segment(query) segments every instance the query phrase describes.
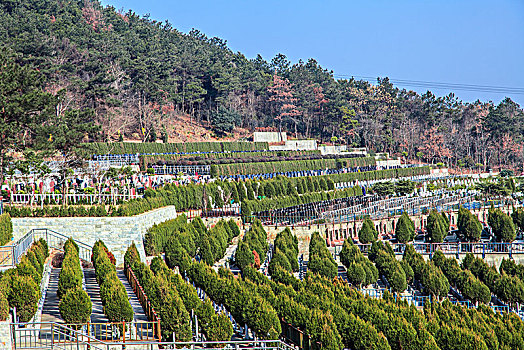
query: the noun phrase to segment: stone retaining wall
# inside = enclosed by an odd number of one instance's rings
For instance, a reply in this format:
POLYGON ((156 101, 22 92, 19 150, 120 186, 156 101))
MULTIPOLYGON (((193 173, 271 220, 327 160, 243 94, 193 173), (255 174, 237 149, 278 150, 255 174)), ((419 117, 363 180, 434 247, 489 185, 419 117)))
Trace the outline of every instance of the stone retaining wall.
POLYGON ((76 240, 92 246, 99 239, 103 240, 114 255, 117 261, 117 265, 123 264, 123 259, 126 249, 134 241, 142 257, 145 258, 145 253, 143 245, 143 238, 148 228, 167 220, 176 218, 177 214, 174 206, 169 206, 147 212, 139 215, 127 217, 75 217, 53 218, 12 218, 14 239, 17 240, 30 230, 37 228, 47 228, 71 237, 76 240))

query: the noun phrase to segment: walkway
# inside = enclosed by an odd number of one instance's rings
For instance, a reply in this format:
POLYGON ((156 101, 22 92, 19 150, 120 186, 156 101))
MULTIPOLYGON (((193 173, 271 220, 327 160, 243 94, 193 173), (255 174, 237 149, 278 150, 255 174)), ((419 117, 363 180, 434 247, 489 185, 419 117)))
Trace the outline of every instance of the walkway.
POLYGON ((42 310, 41 322, 63 322, 60 315, 59 308, 59 300, 57 296, 57 292, 59 275, 61 270, 60 268, 53 268, 52 267, 47 291, 46 296, 42 310))
POLYGON ((143 322, 148 322, 147 317, 137 297, 127 279, 123 270, 117 270, 117 275, 119 279, 123 284, 125 288, 131 305, 133 309, 134 315, 134 321, 143 322))
POLYGON ((84 271, 86 286, 87 293, 91 300, 92 306, 91 323, 104 323, 108 322, 108 318, 104 315, 102 302, 100 296, 100 289, 97 283, 95 275, 95 270, 92 268, 85 268, 84 271))

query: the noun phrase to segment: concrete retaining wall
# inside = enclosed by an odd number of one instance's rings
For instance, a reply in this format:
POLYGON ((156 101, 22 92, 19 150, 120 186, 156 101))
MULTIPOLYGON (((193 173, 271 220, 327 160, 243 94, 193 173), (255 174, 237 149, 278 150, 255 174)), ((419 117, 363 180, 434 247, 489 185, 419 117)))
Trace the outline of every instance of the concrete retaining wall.
POLYGON ((16 240, 32 229, 39 228, 47 228, 63 234, 81 242, 92 245, 99 239, 103 240, 104 242, 113 253, 117 261, 117 265, 123 264, 123 257, 128 246, 134 241, 142 257, 146 257, 143 245, 143 238, 148 228, 154 225, 170 219, 176 218, 177 214, 174 206, 168 206, 138 215, 129 217, 78 217, 56 218, 12 218, 14 239, 16 240))

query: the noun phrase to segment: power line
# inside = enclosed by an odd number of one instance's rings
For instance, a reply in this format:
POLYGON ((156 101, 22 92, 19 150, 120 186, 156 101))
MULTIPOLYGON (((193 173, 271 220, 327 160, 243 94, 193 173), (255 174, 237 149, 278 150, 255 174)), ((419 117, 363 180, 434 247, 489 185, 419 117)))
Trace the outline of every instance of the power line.
MULTIPOLYGON (((395 85, 407 87, 418 87, 439 90, 457 90, 461 91, 484 92, 494 93, 511 94, 524 95, 524 88, 495 86, 489 85, 466 84, 458 83, 449 83, 413 80, 389 78, 390 82, 395 85)), ((377 77, 339 74, 335 74, 335 78, 342 79, 354 78, 358 80, 363 80, 372 83, 377 83, 377 77)))

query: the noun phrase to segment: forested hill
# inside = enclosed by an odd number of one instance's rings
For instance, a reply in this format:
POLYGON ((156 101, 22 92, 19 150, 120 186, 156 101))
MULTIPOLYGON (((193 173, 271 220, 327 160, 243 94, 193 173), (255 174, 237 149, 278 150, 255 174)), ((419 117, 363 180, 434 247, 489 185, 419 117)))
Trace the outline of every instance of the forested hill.
POLYGON ((314 137, 328 142, 334 136, 346 143, 431 162, 444 162, 452 165, 495 167, 522 164, 523 158, 522 138, 524 114, 521 108, 508 98, 498 105, 481 102, 464 104, 452 95, 440 99, 429 92, 423 95, 395 88, 386 78, 374 86, 364 81, 334 80, 332 72, 321 67, 313 59, 292 64, 282 54, 267 62, 260 57, 249 59, 240 53, 232 53, 223 39, 209 38, 195 30, 187 34, 180 33, 170 24, 139 16, 132 12, 121 12, 110 6, 104 8, 96 0, 0 0, 0 40, 21 65, 34 65, 46 79, 48 92, 66 91, 59 108, 92 108, 95 112, 96 120, 102 127, 101 139, 118 139, 120 134, 130 137, 149 139, 172 133, 178 116, 188 116, 192 122, 212 128, 217 135, 225 135, 235 126, 252 130, 256 127, 275 126, 301 137, 314 137))

